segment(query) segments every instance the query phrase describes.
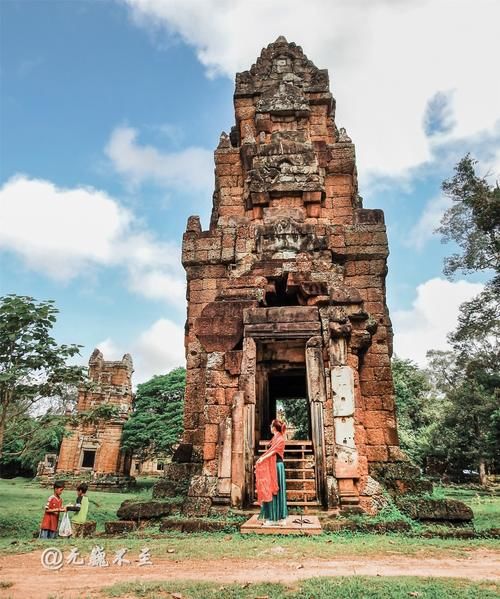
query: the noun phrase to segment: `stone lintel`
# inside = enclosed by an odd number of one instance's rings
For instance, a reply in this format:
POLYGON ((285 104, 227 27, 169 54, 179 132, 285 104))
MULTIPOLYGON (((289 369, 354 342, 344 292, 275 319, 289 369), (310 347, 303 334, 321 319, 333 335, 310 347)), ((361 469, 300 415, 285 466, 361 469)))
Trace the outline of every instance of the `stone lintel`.
POLYGON ((277 323, 271 323, 253 324, 245 325, 244 330, 245 337, 262 338, 268 339, 305 338, 320 334, 321 330, 321 323, 319 322, 299 322, 277 323))
POLYGON ((315 322, 319 323, 319 313, 317 307, 290 306, 292 307, 277 307, 267 308, 245 309, 243 315, 243 321, 245 325, 280 323, 300 323, 315 322))

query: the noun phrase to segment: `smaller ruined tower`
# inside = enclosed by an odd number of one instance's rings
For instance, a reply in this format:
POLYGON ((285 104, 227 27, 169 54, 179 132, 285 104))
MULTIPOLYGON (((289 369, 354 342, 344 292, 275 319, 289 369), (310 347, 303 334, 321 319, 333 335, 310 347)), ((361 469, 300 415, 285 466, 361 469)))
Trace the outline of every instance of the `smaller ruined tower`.
POLYGON ((117 415, 109 419, 101 419, 94 421, 82 421, 77 424, 67 424, 67 431, 71 434, 63 438, 56 469, 56 475, 91 475, 94 479, 102 475, 127 476, 130 469, 130 458, 120 448, 123 427, 131 412, 133 396, 131 379, 133 371, 132 357, 126 353, 120 361, 106 361, 99 350, 95 349, 89 360, 89 374, 90 384, 80 387, 76 411, 80 415, 99 407, 108 405, 116 407, 117 415))

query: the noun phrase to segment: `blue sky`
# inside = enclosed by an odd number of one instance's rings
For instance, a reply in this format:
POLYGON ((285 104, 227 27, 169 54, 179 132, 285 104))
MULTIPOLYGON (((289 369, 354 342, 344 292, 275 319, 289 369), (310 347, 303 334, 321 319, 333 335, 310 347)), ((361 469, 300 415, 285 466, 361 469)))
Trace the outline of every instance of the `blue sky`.
POLYGON ((431 234, 448 202, 440 194, 440 181, 451 174, 455 162, 469 150, 481 161, 481 172, 500 175, 500 92, 495 63, 500 48, 495 29, 500 13, 497 2, 479 0, 475 3, 446 0, 416 3, 311 0, 306 10, 299 0, 248 1, 200 0, 43 0, 1 1, 0 108, 0 293, 28 294, 40 299, 54 298, 61 312, 55 333, 59 341, 81 343, 84 362, 97 344, 111 359, 129 350, 136 361, 136 382, 183 363, 182 332, 185 310, 179 250, 187 216, 199 213, 207 226, 213 182, 213 153, 222 130, 228 131, 233 123, 232 99, 234 72, 251 67, 262 47, 282 34, 299 44, 318 67, 329 69, 332 91, 337 100, 337 125, 346 127, 357 148, 360 190, 367 206, 385 210, 390 242, 388 301, 395 328, 397 354, 423 362, 426 349, 445 347, 446 332, 455 324, 458 304, 479 291, 481 280, 473 277, 447 282, 442 275, 442 257, 453 249, 431 234), (471 18, 481 25, 476 33, 468 27, 471 18))

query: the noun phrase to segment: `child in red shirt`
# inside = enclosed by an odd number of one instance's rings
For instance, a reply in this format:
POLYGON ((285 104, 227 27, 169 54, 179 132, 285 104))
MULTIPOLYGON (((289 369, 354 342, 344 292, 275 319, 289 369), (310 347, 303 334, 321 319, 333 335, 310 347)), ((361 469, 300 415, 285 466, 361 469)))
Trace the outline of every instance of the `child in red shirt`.
POLYGON ((64 483, 56 481, 54 484, 54 494, 49 497, 45 509, 40 528, 40 533, 39 538, 44 539, 51 539, 56 538, 58 529, 59 513, 67 510, 62 507, 62 498, 61 496, 64 489, 64 483))

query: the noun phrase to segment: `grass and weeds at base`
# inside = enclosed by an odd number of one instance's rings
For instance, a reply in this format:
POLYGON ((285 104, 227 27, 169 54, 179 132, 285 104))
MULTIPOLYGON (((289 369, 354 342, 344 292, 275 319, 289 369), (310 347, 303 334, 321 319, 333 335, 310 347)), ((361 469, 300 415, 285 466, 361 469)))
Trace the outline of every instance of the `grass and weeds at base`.
POLYGON ((349 519, 361 525, 364 523, 379 524, 388 524, 398 522, 404 522, 411 526, 411 528, 417 530, 420 526, 419 524, 401 512, 395 504, 391 501, 374 516, 370 516, 365 514, 355 515, 351 515, 349 519))
POLYGON ((473 550, 500 550, 500 541, 496 539, 475 539, 465 540, 429 538, 424 539, 397 534, 383 535, 353 532, 331 533, 310 537, 305 536, 243 535, 239 533, 226 534, 221 532, 191 533, 172 532, 159 533, 157 529, 148 529, 119 537, 111 538, 73 539, 59 539, 49 542, 36 539, 29 541, 10 539, 0 539, 0 552, 4 554, 23 553, 42 550, 48 546, 57 546, 66 553, 76 546, 82 556, 88 556, 96 544, 102 545, 109 558, 118 549, 127 548, 130 554, 137 556, 142 548, 146 546, 150 549, 153 562, 157 559, 168 560, 195 560, 238 559, 258 560, 264 558, 269 561, 281 560, 322 559, 333 559, 339 556, 352 556, 399 555, 440 558, 444 556, 465 557, 473 550))
POLYGON ((316 578, 301 581, 291 586, 271 583, 263 584, 238 584, 224 585, 208 583, 187 582, 142 582, 120 583, 101 591, 105 596, 117 598, 127 596, 147 599, 168 598, 176 595, 186 599, 254 599, 261 596, 271 599, 407 599, 414 596, 423 599, 488 599, 497 598, 500 591, 500 585, 488 582, 473 582, 456 579, 425 579, 410 577, 387 578, 379 577, 354 577, 316 578))

